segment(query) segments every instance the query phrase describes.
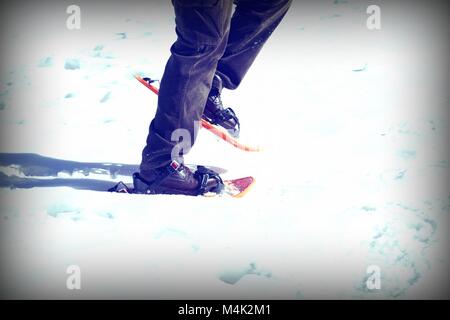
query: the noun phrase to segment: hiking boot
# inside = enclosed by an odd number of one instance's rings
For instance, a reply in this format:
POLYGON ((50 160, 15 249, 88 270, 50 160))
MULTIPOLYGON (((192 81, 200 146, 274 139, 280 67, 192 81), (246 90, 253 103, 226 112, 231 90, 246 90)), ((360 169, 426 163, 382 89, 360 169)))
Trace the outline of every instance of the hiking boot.
POLYGON ((147 172, 142 172, 133 174, 134 192, 146 194, 178 194, 194 196, 201 195, 209 192, 220 193, 224 187, 223 182, 219 175, 215 172, 202 166, 198 166, 195 172, 191 171, 188 167, 173 160, 170 164, 165 167, 147 172))
POLYGON ((212 124, 217 125, 222 127, 228 131, 230 135, 236 138, 239 136, 240 128, 240 124, 238 119, 233 109, 224 107, 221 100, 222 83, 222 79, 217 75, 215 75, 213 81, 211 89, 206 104, 202 118, 212 124))

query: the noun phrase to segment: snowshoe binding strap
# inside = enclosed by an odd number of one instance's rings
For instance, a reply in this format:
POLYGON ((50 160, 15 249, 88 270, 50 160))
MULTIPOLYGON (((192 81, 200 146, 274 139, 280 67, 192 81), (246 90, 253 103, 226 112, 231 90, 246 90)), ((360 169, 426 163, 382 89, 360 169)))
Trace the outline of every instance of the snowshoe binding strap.
POLYGON ((159 80, 148 78, 150 77, 145 77, 141 79, 144 80, 146 83, 151 84, 155 82, 159 82, 159 80))
POLYGON ((214 116, 206 117, 207 121, 214 125, 216 125, 221 126, 225 128, 229 131, 233 131, 233 136, 238 136, 240 131, 240 124, 239 120, 234 111, 232 108, 225 108, 227 109, 218 110, 212 115, 214 116), (230 120, 233 120, 235 124, 236 122, 236 126, 234 129, 228 128, 227 127, 226 122, 230 122, 230 120))
POLYGON ((214 171, 203 166, 198 166, 196 171, 193 175, 198 179, 199 183, 198 193, 199 195, 204 194, 210 192, 217 193, 221 193, 224 188, 224 184, 219 174, 214 171), (212 181, 211 180, 215 180, 216 184, 214 185, 208 185, 208 181, 212 181))
POLYGON ((109 189, 108 188, 108 192, 126 193, 130 194, 133 193, 133 190, 126 185, 126 184, 121 181, 120 182, 116 184, 116 185, 109 189))
POLYGON ((219 125, 222 123, 229 120, 234 120, 238 128, 239 131, 240 127, 240 124, 238 119, 233 109, 231 108, 227 108, 225 109, 224 109, 215 113, 216 118, 212 120, 214 125, 215 124, 219 125))
POLYGON ((161 170, 159 174, 157 175, 155 180, 152 182, 147 181, 143 178, 137 172, 133 174, 133 182, 135 193, 156 194, 156 190, 159 185, 169 176, 176 173, 182 169, 182 165, 176 161, 172 161, 169 165, 165 167, 165 170, 161 170))

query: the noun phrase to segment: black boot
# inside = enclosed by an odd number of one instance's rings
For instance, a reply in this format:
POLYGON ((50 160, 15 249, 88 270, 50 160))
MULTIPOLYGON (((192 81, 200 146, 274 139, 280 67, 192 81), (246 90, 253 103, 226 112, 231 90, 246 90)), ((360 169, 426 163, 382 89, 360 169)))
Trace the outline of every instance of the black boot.
POLYGON ((220 126, 227 130, 233 137, 238 138, 240 129, 240 124, 238 119, 234 111, 230 108, 224 108, 221 100, 222 82, 221 78, 217 75, 215 75, 213 80, 212 87, 207 100, 203 115, 203 118, 210 123, 220 126))
POLYGON ((192 172, 189 168, 173 160, 168 166, 149 172, 145 172, 135 173, 133 176, 134 192, 148 194, 178 194, 195 196, 204 194, 209 192, 220 193, 224 187, 223 182, 219 175, 215 172, 202 166, 198 166, 196 171, 192 172))

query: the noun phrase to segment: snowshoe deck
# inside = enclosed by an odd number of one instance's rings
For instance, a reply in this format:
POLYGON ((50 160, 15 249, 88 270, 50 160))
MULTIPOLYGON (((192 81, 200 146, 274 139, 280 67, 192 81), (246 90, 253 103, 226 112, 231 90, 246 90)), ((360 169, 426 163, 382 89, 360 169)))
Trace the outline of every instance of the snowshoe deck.
POLYGON ((231 180, 225 180, 224 182, 225 188, 223 192, 221 193, 225 193, 235 198, 239 198, 245 196, 254 184, 255 183, 255 179, 253 177, 249 176, 249 177, 240 178, 231 180))
MULTIPOLYGON (((255 179, 250 176, 249 177, 237 178, 239 179, 224 180, 224 188, 221 193, 216 193, 210 192, 203 195, 203 196, 208 197, 219 197, 224 195, 233 197, 234 198, 240 198, 246 195, 251 188, 255 184, 255 179)), ((113 187, 107 190, 111 192, 124 193, 128 193, 132 194, 135 193, 131 184, 127 184, 120 182, 113 187)))

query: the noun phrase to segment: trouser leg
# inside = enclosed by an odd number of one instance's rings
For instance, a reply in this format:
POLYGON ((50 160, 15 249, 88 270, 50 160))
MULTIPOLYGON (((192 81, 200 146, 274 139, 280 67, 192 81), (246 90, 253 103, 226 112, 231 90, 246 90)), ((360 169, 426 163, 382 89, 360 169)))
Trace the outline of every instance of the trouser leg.
POLYGON ((225 53, 218 62, 217 73, 222 79, 224 87, 228 89, 235 89, 240 83, 260 51, 264 44, 281 21, 292 3, 292 0, 236 0, 236 9, 231 20, 231 26, 225 53))
POLYGON ((232 5, 231 0, 173 0, 175 16, 177 39, 171 48, 171 55, 166 65, 160 86, 157 111, 155 117, 151 122, 145 148, 142 153, 141 172, 145 173, 166 165, 170 163, 172 150, 179 141, 172 141, 172 133, 178 129, 185 129, 189 134, 191 140, 189 144, 193 145, 206 102, 218 61, 225 51, 229 30, 232 5))

